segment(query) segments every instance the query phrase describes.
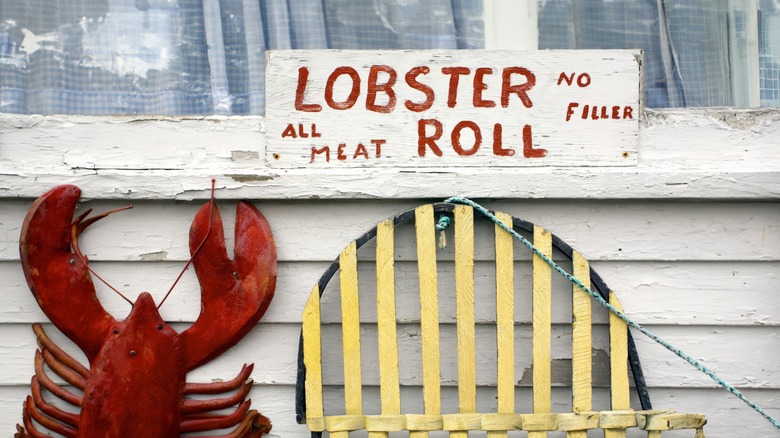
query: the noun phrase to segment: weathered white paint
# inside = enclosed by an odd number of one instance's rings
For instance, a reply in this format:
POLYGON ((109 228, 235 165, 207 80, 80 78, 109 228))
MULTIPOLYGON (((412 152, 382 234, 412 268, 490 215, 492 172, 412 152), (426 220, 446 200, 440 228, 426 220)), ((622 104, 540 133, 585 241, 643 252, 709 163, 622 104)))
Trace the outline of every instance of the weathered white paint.
POLYGON ((294 51, 269 51, 266 75, 267 103, 266 107, 267 163, 273 168, 437 167, 611 166, 635 166, 640 101, 639 96, 641 53, 633 51, 400 51, 294 51))
MULTIPOLYGON (((728 261, 735 260, 758 261, 780 261, 780 204, 763 202, 727 203, 709 201, 697 203, 694 208, 687 202, 657 201, 650 205, 645 201, 602 202, 534 201, 483 202, 487 206, 546 227, 583 253, 589 260, 652 261, 728 261)), ((275 234, 279 257, 287 261, 329 261, 334 259, 350 240, 367 231, 379 221, 418 205, 420 200, 344 201, 293 201, 261 200, 255 203, 268 219, 275 234)), ((112 215, 84 233, 82 240, 83 251, 94 261, 186 261, 189 257, 187 234, 193 217, 201 202, 175 203, 151 202, 134 202, 132 210, 112 215)), ((0 233, 0 261, 18 259, 17 242, 23 219, 30 204, 29 200, 6 200, 0 210, 0 223, 7 224, 0 233)), ((476 260, 492 260, 492 226, 485 221, 477 224, 476 260)), ((415 260, 416 254, 411 230, 398 230, 396 260, 415 260)), ((104 202, 89 201, 82 205, 98 212, 130 204, 118 201, 104 202)), ((235 202, 219 203, 225 222, 232 225, 235 202)), ((449 246, 439 254, 439 260, 452 260, 453 248, 449 246)), ((518 256, 528 260, 528 250, 517 249, 518 256)), ((366 260, 374 256, 367 249, 366 260)))
POLYGON ((484 4, 485 49, 537 50, 539 46, 538 41, 538 3, 533 1, 520 2, 509 0, 486 0, 484 4))
POLYGON ((455 194, 491 198, 638 199, 676 198, 681 199, 765 199, 780 196, 780 109, 728 110, 648 110, 640 125, 638 166, 627 168, 556 168, 492 169, 488 178, 479 168, 382 169, 272 170, 264 167, 265 146, 264 121, 261 117, 109 117, 0 115, 0 197, 37 197, 45 190, 65 181, 80 185, 86 198, 153 199, 206 199, 209 195, 210 177, 216 176, 219 198, 252 198, 259 199, 442 198, 455 194), (167 138, 166 144, 157 143, 157 138, 167 138))
MULTIPOLYGON (((595 268, 614 290, 621 291, 621 301, 636 321, 649 325, 780 326, 780 303, 772 287, 780 276, 780 264, 776 262, 634 262, 613 260, 593 263, 595 268), (698 297, 707 297, 706 306, 698 297)), ((330 262, 289 262, 280 263, 276 297, 262 321, 269 323, 300 323, 301 312, 311 288, 330 262)), ((92 267, 131 298, 144 290, 150 292, 157 300, 161 299, 183 266, 182 262, 93 262, 92 267)), ((0 310, 0 323, 17 323, 28 324, 48 321, 38 307, 28 288, 17 261, 0 262, 0 276, 3 280, 4 305, 0 310)), ((192 272, 188 271, 161 310, 165 319, 193 323, 200 310, 197 280, 192 272)), ((401 322, 419 321, 419 309, 410 301, 416 298, 413 288, 416 276, 415 262, 396 262, 396 280, 398 285, 398 317, 401 322)), ((102 304, 110 312, 121 319, 129 310, 129 304, 99 282, 96 286, 102 304)), ((476 284, 487 289, 492 279, 493 263, 477 262, 475 268, 476 284)), ((517 296, 516 322, 530 323, 530 298, 525 296, 517 296)), ((553 308, 553 324, 571 321, 571 309, 564 304, 553 308)), ((554 280, 554 302, 566 303, 566 281, 557 276, 554 280)), ((529 274, 526 263, 516 263, 518 290, 528 286, 529 274)), ((476 322, 495 321, 495 316, 487 304, 476 311, 476 322)), ((369 302, 365 304, 364 321, 375 322, 375 306, 369 302)), ((439 281, 445 291, 453 288, 452 277, 442 277, 439 281)), ((454 322, 454 313, 442 312, 441 321, 454 322)), ((606 314, 596 313, 593 320, 598 323, 607 323, 606 314)), ((322 315, 325 322, 337 322, 336 315, 322 315)), ((372 274, 370 269, 361 265, 359 271, 362 276, 372 274)), ((448 309, 451 297, 445 297, 441 298, 448 309)), ((488 304, 493 302, 491 297, 483 297, 488 304)), ((333 279, 333 287, 337 287, 339 279, 333 279)))
MULTIPOLYGON (((278 293, 265 318, 235 349, 191 374, 190 381, 232 378, 244 362, 255 362, 253 405, 271 417, 278 437, 307 438, 306 428, 293 423, 295 365, 302 307, 315 281, 347 243, 388 216, 426 202, 461 193, 474 197, 489 206, 544 226, 583 253, 622 300, 627 313, 715 369, 775 416, 780 415, 780 369, 776 360, 780 347, 780 301, 775 293, 780 267, 780 111, 676 110, 650 112, 640 126, 638 166, 631 168, 550 168, 494 169, 487 174, 477 169, 270 170, 264 167, 265 141, 262 118, 176 118, 0 116, 0 291, 4 304, 0 310, 0 430, 9 435, 21 417, 21 403, 28 394, 35 345, 30 323, 46 321, 26 286, 18 261, 18 237, 23 217, 33 198, 60 182, 78 183, 88 200, 79 207, 101 211, 132 203, 137 207, 101 221, 86 231, 81 244, 99 273, 132 296, 147 289, 159 300, 187 258, 186 241, 189 224, 215 176, 225 222, 231 224, 236 198, 250 198, 270 220, 280 250, 278 293)), ((670 353, 636 335, 655 406, 708 414, 708 436, 772 436, 776 431, 758 415, 670 353)), ((491 226, 478 227, 476 274, 478 345, 484 359, 478 368, 482 386, 495 381, 492 321, 490 242, 491 226)), ((413 235, 398 229, 396 267, 402 356, 410 365, 417 347, 413 235)), ((565 297, 566 282, 554 280, 553 345, 553 411, 568 411, 571 391, 563 377, 568 367, 570 305, 565 297)), ((198 315, 199 298, 194 274, 189 271, 162 310, 164 318, 182 330, 198 315)), ((401 375, 403 408, 421 409, 419 375, 407 368, 401 375)), ((518 356, 528 347, 529 301, 517 296, 518 356)), ((518 358, 518 409, 530 410, 528 358, 518 358)), ((454 356, 444 356, 444 409, 455 410, 454 356)), ((129 307, 104 286, 98 285, 100 299, 117 318, 126 315, 129 307)), ((442 298, 443 344, 452 343, 454 300, 442 298)), ((518 250, 517 290, 529 290, 528 254, 518 250)), ((443 264, 441 291, 452 289, 451 247, 439 252, 443 264)), ((608 399, 603 373, 597 369, 594 408, 606 408, 608 399)), ((495 409, 495 387, 479 386, 478 410, 495 409)), ((358 270, 362 289, 370 291, 371 255, 364 256, 358 270)), ((326 293, 323 310, 338 308, 336 278, 326 293)), ((380 412, 375 387, 365 393, 366 413, 380 412)), ((362 303, 367 335, 374 332, 373 303, 362 303)), ((336 388, 327 386, 326 408, 337 414, 336 388)), ((45 327, 70 352, 81 355, 48 323, 45 327)), ((597 335, 606 331, 604 311, 594 313, 597 335)), ((370 359, 377 339, 367 337, 365 357, 370 359)), ((604 338, 594 342, 595 356, 603 358, 604 338)), ((339 327, 331 325, 333 342, 340 340, 339 327)), ((367 381, 378 381, 375 371, 365 370, 367 381)), ((328 322, 337 320, 333 312, 324 315, 328 322)), ((328 379, 339 379, 331 368, 328 379)))

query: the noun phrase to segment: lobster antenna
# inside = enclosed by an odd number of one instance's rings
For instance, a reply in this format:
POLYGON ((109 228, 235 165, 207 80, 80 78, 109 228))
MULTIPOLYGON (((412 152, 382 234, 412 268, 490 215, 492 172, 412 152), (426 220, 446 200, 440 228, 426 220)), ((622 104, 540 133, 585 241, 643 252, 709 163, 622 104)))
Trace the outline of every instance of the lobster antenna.
POLYGON ((127 206, 105 212, 91 218, 84 220, 93 210, 89 209, 84 213, 75 219, 71 226, 71 244, 75 254, 93 276, 99 280, 125 300, 132 306, 133 302, 99 275, 89 266, 88 261, 81 251, 78 242, 78 237, 89 225, 113 213, 134 208, 131 206, 127 206))
POLYGON ((213 208, 215 200, 215 179, 212 177, 211 184, 212 182, 209 210, 209 223, 206 235, 192 254, 190 258, 160 303, 156 308, 159 310, 173 290, 194 259, 205 243, 210 234, 212 229, 213 213, 213 208))

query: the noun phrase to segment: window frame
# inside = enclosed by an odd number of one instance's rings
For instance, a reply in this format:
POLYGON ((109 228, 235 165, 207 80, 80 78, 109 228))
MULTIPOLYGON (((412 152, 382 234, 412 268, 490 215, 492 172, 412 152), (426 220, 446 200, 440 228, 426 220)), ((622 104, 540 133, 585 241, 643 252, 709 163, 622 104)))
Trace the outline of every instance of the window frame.
MULTIPOLYGON (((538 21, 538 1, 484 0, 485 49, 537 50, 539 38, 538 21)), ((758 19, 758 0, 726 0, 731 15, 737 10, 744 10, 745 16, 752 18, 746 22, 744 39, 748 42, 743 46, 738 43, 734 32, 729 32, 730 47, 734 49, 730 53, 730 61, 732 68, 731 86, 734 93, 735 107, 744 108, 761 108, 760 95, 759 36, 758 19)), ((634 49, 634 47, 625 47, 625 49, 634 49)))

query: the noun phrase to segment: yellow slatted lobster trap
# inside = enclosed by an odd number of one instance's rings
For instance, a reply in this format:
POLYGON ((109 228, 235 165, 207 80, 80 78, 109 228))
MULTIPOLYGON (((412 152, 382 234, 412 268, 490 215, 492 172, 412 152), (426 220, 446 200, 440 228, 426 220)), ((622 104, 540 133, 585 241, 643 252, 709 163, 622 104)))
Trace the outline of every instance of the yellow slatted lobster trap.
MULTIPOLYGON (((625 321, 593 303, 590 295, 554 273, 549 264, 470 206, 439 203, 424 205, 384 221, 349 244, 325 272, 312 291, 303 315, 296 407, 298 421, 307 425, 315 438, 326 432, 332 437, 347 438, 353 432, 366 430, 369 437, 408 436, 414 438, 446 435, 461 438, 470 436, 543 438, 549 436, 586 437, 589 430, 602 430, 606 438, 626 437, 630 432, 658 438, 665 430, 692 429, 696 438, 703 438, 704 415, 652 409, 636 348, 625 321), (436 245, 443 232, 451 245, 436 245), (443 227, 442 217, 452 224, 440 232, 443 227), (630 373, 634 383, 633 396, 629 382, 630 373)), ((543 228, 503 213, 494 213, 498 220, 527 238, 539 250, 620 311, 619 300, 581 254, 543 228)))

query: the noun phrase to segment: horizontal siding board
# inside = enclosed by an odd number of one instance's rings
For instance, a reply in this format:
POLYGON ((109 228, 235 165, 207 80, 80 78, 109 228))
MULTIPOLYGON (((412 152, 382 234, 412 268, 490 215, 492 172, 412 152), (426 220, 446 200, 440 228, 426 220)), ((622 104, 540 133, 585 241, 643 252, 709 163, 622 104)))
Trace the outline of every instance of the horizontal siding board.
MULTIPOLYGON (((701 202, 692 207, 686 203, 660 201, 651 203, 632 201, 621 202, 516 201, 512 202, 485 202, 485 206, 503 211, 546 228, 577 249, 589 260, 716 261, 780 261, 780 203, 701 202)), ((422 202, 386 200, 382 202, 352 201, 337 202, 321 201, 297 202, 259 201, 254 202, 271 224, 281 261, 332 261, 348 243, 373 227, 380 221, 413 207, 422 202)), ((199 202, 178 203, 138 202, 133 210, 116 214, 96 224, 85 232, 81 240, 84 253, 96 261, 186 261, 189 257, 187 234, 199 202)), ((0 205, 0 260, 18 260, 18 240, 22 224, 30 203, 22 200, 1 200, 0 205)), ((476 225, 475 260, 493 260, 493 227, 486 219, 476 225)), ((396 232, 396 261, 416 260, 413 227, 403 227, 396 232)), ((83 202, 83 208, 89 207, 98 212, 124 206, 126 202, 83 202)), ((227 231, 232 229, 235 202, 220 203, 227 231)), ((436 254, 439 260, 452 259, 454 245, 436 254)), ((362 258, 373 259, 373 250, 370 244, 363 252, 362 258)), ((528 250, 517 246, 516 255, 528 257, 528 250)), ((228 237, 228 246, 232 246, 232 237, 228 237)))
MULTIPOLYGON (((672 406, 681 412, 699 412, 707 415, 708 423, 705 429, 710 436, 773 436, 777 430, 748 407, 723 391, 714 389, 681 388, 677 389, 657 388, 651 390, 652 399, 660 406, 672 406)), ((294 414, 290 407, 294 396, 294 385, 255 385, 249 396, 253 401, 252 408, 258 410, 271 419, 273 426, 271 437, 291 438, 306 438, 310 436, 305 426, 296 423, 294 414)), ((0 429, 10 436, 15 430, 15 425, 21 421, 22 400, 29 394, 29 385, 0 386, 0 429)), ((764 390, 745 390, 748 397, 767 407, 769 413, 775 416, 780 415, 780 407, 775 403, 780 397, 780 389, 764 390)), ((412 412, 422 412, 422 403, 418 388, 401 387, 402 406, 412 412)), ((477 388, 477 404, 481 412, 496 409, 495 392, 492 388, 477 388)), ((567 388, 552 388, 553 411, 562 412, 569 410, 570 392, 567 388)), ((378 387, 370 387, 365 389, 367 414, 379 414, 378 387)), ((457 409, 457 393, 455 388, 445 386, 442 391, 445 412, 450 413, 457 409)), ((518 412, 530 412, 531 388, 520 388, 516 393, 518 412)), ((605 410, 609 399, 608 390, 597 387, 594 391, 594 408, 605 410)), ((343 408, 343 403, 338 403, 339 391, 325 388, 325 406, 343 408)), ((669 437, 678 436, 691 437, 690 432, 680 435, 669 433, 669 437)), ((357 437, 366 437, 364 432, 350 435, 357 437)), ((327 414, 336 415, 340 413, 335 411, 327 414)), ((639 434, 634 436, 641 437, 646 435, 639 434)), ((638 406, 634 399, 633 405, 638 406)), ((56 402, 49 397, 49 401, 56 402)))
MULTIPOLYGON (((686 327, 652 326, 653 331, 696 358, 701 359, 728 381, 740 387, 767 388, 780 388, 780 365, 776 360, 776 352, 780 350, 780 340, 775 327, 686 327)), ((238 344, 215 360, 189 373, 191 381, 209 381, 214 378, 233 378, 245 362, 255 362, 255 371, 253 378, 260 384, 294 384, 297 359, 297 344, 300 334, 300 324, 265 324, 261 323, 238 344)), ((652 387, 710 387, 716 385, 706 376, 643 336, 635 336, 648 384, 652 387)), ((29 324, 1 324, 0 329, 0 357, 4 357, 4 365, 0 370, 0 384, 27 384, 33 372, 35 338, 29 324)), ((420 332, 418 325, 398 324, 398 342, 401 386, 421 385, 420 332)), ((565 326, 554 325, 552 331, 552 378, 554 386, 571 385, 571 330, 565 326)), ((323 385, 343 384, 340 324, 323 325, 323 385)), ((495 347, 496 328, 477 324, 477 385, 496 385, 495 347)), ((530 386, 532 372, 530 355, 531 347, 530 325, 517 325, 515 332, 516 357, 515 361, 516 377, 519 386, 530 386)), ((364 385, 377 385, 379 381, 377 362, 377 338, 375 325, 361 325, 361 356, 364 363, 363 379, 364 385)), ((441 325, 441 381, 443 386, 453 386, 457 380, 455 325, 441 325)), ((601 386, 606 384, 602 371, 608 373, 606 362, 608 350, 607 325, 594 326, 594 375, 602 374, 595 382, 601 386)), ((83 362, 83 355, 48 323, 45 328, 52 339, 83 362)), ((173 324, 174 329, 181 332, 187 324, 173 324)))
MULTIPOLYGON (((675 325, 780 325, 780 303, 774 289, 780 277, 780 262, 639 262, 599 261, 592 264, 611 288, 618 291, 628 315, 641 323, 675 325)), ((302 310, 313 285, 328 266, 330 262, 281 262, 279 266, 276 295, 261 322, 300 322, 302 310)), ((183 266, 182 262, 93 262, 90 266, 131 298, 146 289, 159 301, 183 266)), ((0 323, 30 323, 47 321, 26 284, 20 265, 17 261, 0 262, 0 275, 5 303, 0 309, 0 323)), ((192 322, 199 315, 200 303, 199 287, 194 272, 189 270, 161 309, 163 318, 169 321, 192 322)), ((419 321, 416 262, 396 262, 396 272, 398 317, 401 322, 419 321)), ((478 261, 475 265, 476 292, 480 299, 476 308, 476 322, 481 323, 495 321, 494 299, 492 292, 494 263, 478 261)), ((516 301, 515 322, 530 323, 530 263, 515 262, 516 301)), ((567 280, 553 275, 553 323, 563 323, 571 320, 571 308, 567 301, 571 293, 567 280)), ((99 298, 106 309, 120 319, 129 312, 129 305, 101 283, 95 282, 99 298)), ((454 295, 445 291, 454 291, 454 278, 450 275, 440 275, 442 305, 441 322, 454 322, 454 295)), ((362 295, 372 293, 372 267, 362 263, 359 269, 362 295)), ((374 302, 361 299, 361 314, 365 322, 376 322, 374 302)), ((335 276, 324 293, 327 301, 338 292, 339 279, 335 276)), ((340 312, 330 312, 322 316, 325 323, 338 322, 340 312)), ((606 324, 606 313, 596 310, 594 322, 606 324)), ((442 261, 439 265, 442 270, 451 272, 453 264, 442 261)))

